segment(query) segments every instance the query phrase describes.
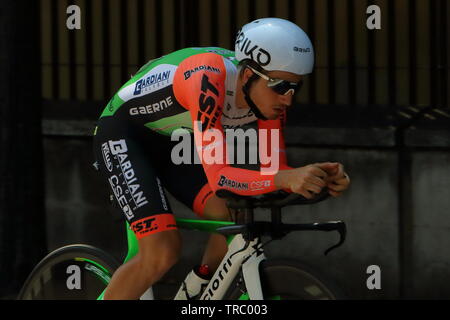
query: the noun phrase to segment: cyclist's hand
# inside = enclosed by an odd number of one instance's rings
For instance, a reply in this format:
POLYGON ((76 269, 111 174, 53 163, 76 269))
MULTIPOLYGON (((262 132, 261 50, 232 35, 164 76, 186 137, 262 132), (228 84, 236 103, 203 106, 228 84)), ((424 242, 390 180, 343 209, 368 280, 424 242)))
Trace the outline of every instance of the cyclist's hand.
POLYGON ((329 192, 333 197, 337 197, 341 195, 343 191, 344 191, 348 188, 350 184, 350 180, 349 176, 345 173, 343 165, 339 163, 334 163, 328 162, 326 163, 320 163, 314 164, 317 166, 326 172, 327 172, 328 176, 326 179, 327 185, 329 192))
POLYGON ((319 194, 323 188, 327 186, 326 178, 328 177, 327 172, 323 170, 316 164, 289 170, 283 170, 278 172, 275 177, 275 184, 277 188, 284 189, 289 189, 293 192, 301 195, 308 199, 314 198, 315 194, 319 194))

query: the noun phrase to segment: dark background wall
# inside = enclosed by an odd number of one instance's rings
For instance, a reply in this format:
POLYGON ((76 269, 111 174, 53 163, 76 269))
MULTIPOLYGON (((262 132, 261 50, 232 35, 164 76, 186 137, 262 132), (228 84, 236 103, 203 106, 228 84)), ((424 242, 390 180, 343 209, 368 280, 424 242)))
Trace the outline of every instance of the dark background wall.
MULTIPOLYGON (((445 250, 450 245, 449 226, 450 149, 449 66, 449 7, 448 1, 408 0, 308 0, 260 1, 107 0, 84 1, 40 0, 38 24, 41 62, 39 72, 42 102, 43 181, 45 197, 45 220, 46 252, 62 245, 81 242, 99 246, 121 259, 126 249, 122 222, 109 207, 107 186, 92 168, 91 135, 97 117, 115 91, 146 61, 186 46, 220 46, 233 49, 234 36, 241 25, 256 18, 271 16, 289 19, 303 28, 313 41, 316 53, 316 66, 313 74, 307 77, 304 89, 289 114, 286 136, 290 165, 297 166, 319 161, 338 161, 344 164, 352 178, 352 187, 344 196, 309 207, 287 209, 286 221, 345 220, 348 227, 348 238, 344 246, 325 257, 322 252, 337 240, 333 234, 292 234, 282 243, 275 242, 268 247, 268 254, 275 257, 297 257, 335 279, 352 298, 368 299, 423 298, 449 298, 450 259, 445 250), (366 288, 367 268, 371 265, 379 265, 382 272, 382 289, 370 291, 366 288), (80 30, 68 30, 66 9, 69 4, 79 5, 82 14, 80 30), (368 30, 366 9, 373 3, 381 8, 381 30, 368 30)), ((200 258, 206 236, 183 231, 184 249, 181 261, 162 281, 165 290, 174 290, 175 284, 200 258)), ((191 212, 172 199, 176 214, 182 217, 194 217, 191 212)))

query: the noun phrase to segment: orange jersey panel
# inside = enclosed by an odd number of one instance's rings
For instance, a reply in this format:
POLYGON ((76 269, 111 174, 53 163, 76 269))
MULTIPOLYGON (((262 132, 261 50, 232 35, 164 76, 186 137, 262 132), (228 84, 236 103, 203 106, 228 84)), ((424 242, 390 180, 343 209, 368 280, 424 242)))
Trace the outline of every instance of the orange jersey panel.
MULTIPOLYGON (((173 85, 175 97, 179 103, 189 111, 193 122, 195 144, 204 169, 212 190, 227 189, 233 192, 244 195, 255 195, 275 191, 274 175, 264 175, 260 172, 232 167, 228 164, 224 131, 220 120, 222 115, 225 93, 226 67, 222 56, 212 53, 204 53, 189 57, 180 64, 175 75, 173 85), (210 163, 204 155, 211 153, 211 149, 222 153, 214 154, 217 161, 217 155, 221 160, 210 163), (214 129, 221 134, 218 139, 215 134, 213 139, 208 139, 211 134, 208 129, 214 129)), ((275 124, 268 123, 269 127, 279 127, 280 120, 275 124)))

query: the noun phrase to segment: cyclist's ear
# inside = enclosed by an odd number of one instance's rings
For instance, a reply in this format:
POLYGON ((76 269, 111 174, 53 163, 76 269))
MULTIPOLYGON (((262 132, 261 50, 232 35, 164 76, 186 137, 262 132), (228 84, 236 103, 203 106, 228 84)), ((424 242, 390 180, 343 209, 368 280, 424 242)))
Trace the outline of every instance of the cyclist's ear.
POLYGON ((244 85, 245 85, 254 74, 253 71, 246 67, 244 67, 244 69, 241 74, 241 78, 244 85))

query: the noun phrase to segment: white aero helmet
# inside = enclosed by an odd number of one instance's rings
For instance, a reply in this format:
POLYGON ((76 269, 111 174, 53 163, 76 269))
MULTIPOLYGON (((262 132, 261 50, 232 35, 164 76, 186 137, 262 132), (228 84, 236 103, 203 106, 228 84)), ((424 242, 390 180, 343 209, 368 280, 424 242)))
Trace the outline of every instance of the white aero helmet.
POLYGON ((314 51, 313 46, 308 36, 302 29, 292 22, 283 19, 275 18, 262 18, 249 23, 243 26, 238 32, 235 44, 235 57, 239 61, 246 59, 250 59, 256 62, 266 71, 285 71, 300 75, 308 74, 312 72, 314 64, 314 51))

